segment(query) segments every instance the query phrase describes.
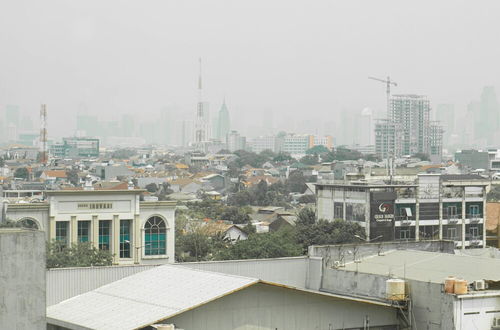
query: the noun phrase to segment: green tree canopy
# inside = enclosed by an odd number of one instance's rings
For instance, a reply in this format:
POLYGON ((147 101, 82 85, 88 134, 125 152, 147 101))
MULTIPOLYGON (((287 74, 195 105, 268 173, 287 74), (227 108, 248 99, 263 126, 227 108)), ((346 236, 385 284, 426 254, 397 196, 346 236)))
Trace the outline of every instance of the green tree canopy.
POLYGON ((322 145, 317 145, 311 148, 306 151, 306 154, 311 155, 316 155, 320 154, 329 153, 330 151, 328 148, 322 145))
POLYGON ((285 229, 275 232, 256 234, 251 234, 247 240, 239 241, 225 249, 220 251, 216 258, 223 260, 246 259, 275 258, 297 256, 302 255, 303 248, 295 242, 294 236, 295 234, 293 230, 285 229))
POLYGON ((113 256, 110 251, 100 250, 95 247, 89 242, 80 242, 76 244, 73 244, 69 247, 65 246, 59 242, 54 241, 47 244, 47 258, 46 267, 49 268, 78 267, 103 266, 108 266, 112 264, 113 256))
POLYGON ((29 173, 28 168, 24 167, 20 167, 15 170, 14 175, 15 178, 20 178, 26 180, 28 180, 29 176, 29 173))

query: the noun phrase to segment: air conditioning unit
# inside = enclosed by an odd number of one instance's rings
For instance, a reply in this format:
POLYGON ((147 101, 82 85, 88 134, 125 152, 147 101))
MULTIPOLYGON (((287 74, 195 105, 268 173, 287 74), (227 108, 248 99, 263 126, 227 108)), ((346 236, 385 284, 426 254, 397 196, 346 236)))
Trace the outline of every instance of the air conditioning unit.
POLYGON ((486 288, 486 284, 484 280, 477 280, 473 282, 473 289, 476 291, 485 290, 486 288))
POLYGON ((499 317, 495 317, 493 320, 492 330, 493 329, 500 329, 500 319, 499 317))

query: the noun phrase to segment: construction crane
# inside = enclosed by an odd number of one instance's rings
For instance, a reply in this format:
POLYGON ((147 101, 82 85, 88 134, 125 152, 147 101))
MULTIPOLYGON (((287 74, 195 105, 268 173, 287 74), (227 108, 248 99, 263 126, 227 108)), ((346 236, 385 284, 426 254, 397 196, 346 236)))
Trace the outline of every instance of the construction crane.
POLYGON ((368 79, 370 79, 385 83, 386 84, 386 88, 387 106, 387 111, 389 111, 389 106, 390 98, 391 92, 390 94, 391 85, 396 86, 397 86, 397 83, 393 81, 392 82, 389 76, 388 76, 386 80, 373 77, 368 77, 368 79))

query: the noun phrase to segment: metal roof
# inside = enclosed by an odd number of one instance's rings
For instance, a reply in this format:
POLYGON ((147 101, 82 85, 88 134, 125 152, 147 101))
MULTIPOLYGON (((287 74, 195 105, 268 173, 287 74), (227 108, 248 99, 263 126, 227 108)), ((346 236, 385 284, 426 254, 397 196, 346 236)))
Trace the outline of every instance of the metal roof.
POLYGON ((64 326, 72 326, 95 329, 134 329, 149 325, 199 306, 259 282, 257 279, 190 269, 185 267, 172 265, 165 265, 133 275, 49 307, 47 311, 48 323, 64 326))
POLYGON ((443 253, 429 252, 410 250, 395 250, 387 252, 383 255, 378 255, 362 258, 360 262, 353 262, 346 264, 345 268, 339 268, 342 270, 381 275, 435 283, 443 283, 447 276, 453 276, 467 280, 469 282, 482 279, 487 280, 500 281, 500 259, 458 255, 443 253))

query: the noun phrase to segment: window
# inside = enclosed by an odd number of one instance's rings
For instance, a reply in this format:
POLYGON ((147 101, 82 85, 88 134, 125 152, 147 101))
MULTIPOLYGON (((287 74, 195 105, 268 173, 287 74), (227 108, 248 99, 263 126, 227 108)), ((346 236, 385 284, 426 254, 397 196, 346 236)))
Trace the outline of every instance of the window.
POLYGON ((457 217, 457 207, 455 206, 448 206, 447 209, 447 213, 448 217, 453 219, 457 217))
POLYGON ((470 239, 473 240, 479 239, 478 238, 478 234, 479 230, 478 232, 478 227, 470 227, 470 237, 471 235, 470 239))
POLYGON ((145 251, 145 255, 166 255, 166 225, 164 220, 159 217, 155 216, 150 218, 149 218, 145 225, 145 245, 144 247, 145 251))
POLYGON ((404 230, 400 230, 400 239, 410 239, 410 230, 408 229, 404 230))
POLYGON ((66 246, 68 243, 68 231, 69 223, 66 221, 59 221, 57 222, 56 223, 56 240, 57 242, 61 242, 62 245, 66 246))
POLYGON ((470 205, 469 208, 469 212, 472 217, 475 217, 479 215, 479 206, 477 205, 470 205))
POLYGON ((20 223, 22 227, 27 228, 35 229, 39 229, 37 222, 35 220, 27 218, 20 220, 20 223))
POLYGON ((335 207, 334 214, 334 218, 337 219, 343 219, 344 215, 343 214, 343 206, 341 205, 336 205, 335 207))
POLYGON ((100 220, 99 223, 99 249, 102 250, 107 250, 109 251, 111 247, 110 245, 111 233, 111 221, 109 220, 100 220))
POLYGON ((131 220, 120 220, 120 258, 130 258, 131 256, 131 220))
POLYGON ((447 231, 447 238, 450 239, 454 240, 458 239, 457 234, 457 229, 455 228, 448 228, 447 231))
POLYGON ((90 225, 91 227, 90 221, 79 221, 77 227, 77 234, 78 242, 88 242, 90 237, 90 225))

